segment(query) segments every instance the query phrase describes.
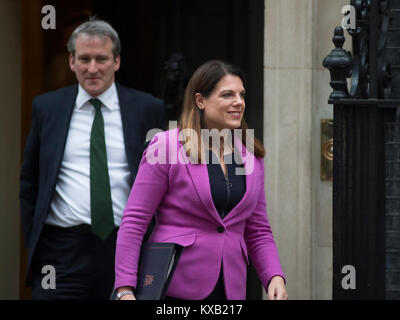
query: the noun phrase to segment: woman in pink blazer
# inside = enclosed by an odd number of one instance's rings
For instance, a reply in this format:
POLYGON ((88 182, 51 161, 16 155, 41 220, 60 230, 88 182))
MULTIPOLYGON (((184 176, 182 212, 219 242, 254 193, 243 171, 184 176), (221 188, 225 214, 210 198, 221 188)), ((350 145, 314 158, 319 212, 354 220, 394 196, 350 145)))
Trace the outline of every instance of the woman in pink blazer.
POLYGON ((263 148, 260 142, 248 135, 247 125, 243 117, 245 106, 243 77, 237 68, 221 61, 206 62, 195 71, 186 88, 182 114, 177 129, 159 133, 153 138, 144 154, 124 213, 118 234, 115 267, 115 287, 123 300, 134 299, 133 291, 136 285, 138 260, 144 235, 155 211, 156 223, 148 242, 175 242, 185 247, 168 289, 167 296, 179 299, 246 299, 246 272, 250 257, 267 292, 269 299, 287 299, 284 274, 281 268, 277 249, 267 217, 264 184, 263 148))

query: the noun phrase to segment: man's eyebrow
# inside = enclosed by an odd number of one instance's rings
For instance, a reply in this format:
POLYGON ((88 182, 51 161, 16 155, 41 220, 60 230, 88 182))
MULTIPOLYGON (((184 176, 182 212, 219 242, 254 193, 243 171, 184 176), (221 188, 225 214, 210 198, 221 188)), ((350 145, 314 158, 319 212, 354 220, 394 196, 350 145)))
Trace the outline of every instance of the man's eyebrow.
MULTIPOLYGON (((94 56, 95 59, 102 58, 106 59, 110 58, 106 55, 101 54, 94 56)), ((79 58, 88 58, 91 56, 88 54, 81 54, 76 56, 79 58)))

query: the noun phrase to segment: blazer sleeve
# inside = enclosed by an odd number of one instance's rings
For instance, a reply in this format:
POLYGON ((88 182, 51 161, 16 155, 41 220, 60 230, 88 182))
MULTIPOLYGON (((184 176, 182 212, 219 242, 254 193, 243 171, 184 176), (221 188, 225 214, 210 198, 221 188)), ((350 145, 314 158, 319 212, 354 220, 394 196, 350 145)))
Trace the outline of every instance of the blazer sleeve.
POLYGON ((32 109, 32 124, 26 141, 20 175, 20 190, 19 194, 20 202, 20 210, 22 227, 24 236, 24 242, 26 247, 28 247, 30 237, 30 233, 38 194, 39 174, 39 157, 40 145, 38 123, 35 104, 34 101, 32 109))
POLYGON ((271 278, 277 275, 282 276, 286 283, 285 276, 281 267, 277 248, 268 219, 266 208, 264 180, 264 165, 262 159, 258 159, 262 173, 258 176, 260 187, 257 204, 254 213, 246 220, 245 235, 244 233, 246 243, 250 257, 266 291, 267 289, 271 278))
POLYGON ((138 263, 143 237, 152 218, 168 189, 168 180, 169 168, 168 161, 159 161, 163 155, 166 155, 167 137, 165 133, 160 133, 155 136, 144 152, 140 163, 137 175, 125 208, 118 233, 116 248, 115 267, 115 288, 126 286, 136 287, 138 263))

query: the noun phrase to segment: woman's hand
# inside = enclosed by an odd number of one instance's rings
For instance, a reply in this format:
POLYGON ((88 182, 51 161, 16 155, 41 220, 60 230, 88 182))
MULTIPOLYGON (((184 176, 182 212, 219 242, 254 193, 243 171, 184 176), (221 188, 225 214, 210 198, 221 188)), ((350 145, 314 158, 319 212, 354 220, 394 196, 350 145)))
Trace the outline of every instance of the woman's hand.
POLYGON ((135 296, 133 295, 135 294, 126 294, 128 295, 124 295, 120 300, 136 300, 135 296))
MULTIPOLYGON (((119 300, 136 300, 136 299, 133 293, 131 294, 127 294, 121 297, 119 300)), ((119 293, 125 291, 133 291, 132 288, 133 287, 120 287, 117 292, 119 293)))
POLYGON ((268 287, 268 293, 267 291, 268 296, 268 300, 287 300, 288 296, 285 285, 284 280, 281 276, 276 276, 271 279, 271 280, 268 287))

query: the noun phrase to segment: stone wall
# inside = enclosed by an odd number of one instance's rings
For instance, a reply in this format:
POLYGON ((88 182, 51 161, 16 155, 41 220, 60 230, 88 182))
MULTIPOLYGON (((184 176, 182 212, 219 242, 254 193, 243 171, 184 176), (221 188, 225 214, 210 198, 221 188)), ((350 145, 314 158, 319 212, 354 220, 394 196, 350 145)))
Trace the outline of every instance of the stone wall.
MULTIPOLYGON (((329 85, 329 72, 322 67, 322 60, 334 47, 332 40, 334 27, 341 25, 342 18, 341 9, 350 1, 340 0, 265 0, 264 97, 264 142, 266 149, 266 156, 265 160, 267 209, 277 243, 282 264, 287 277, 287 286, 290 299, 332 299, 332 182, 320 180, 320 121, 324 118, 333 119, 333 107, 327 103, 331 89, 329 85)), ((350 50, 351 44, 348 40, 343 48, 350 50)))

